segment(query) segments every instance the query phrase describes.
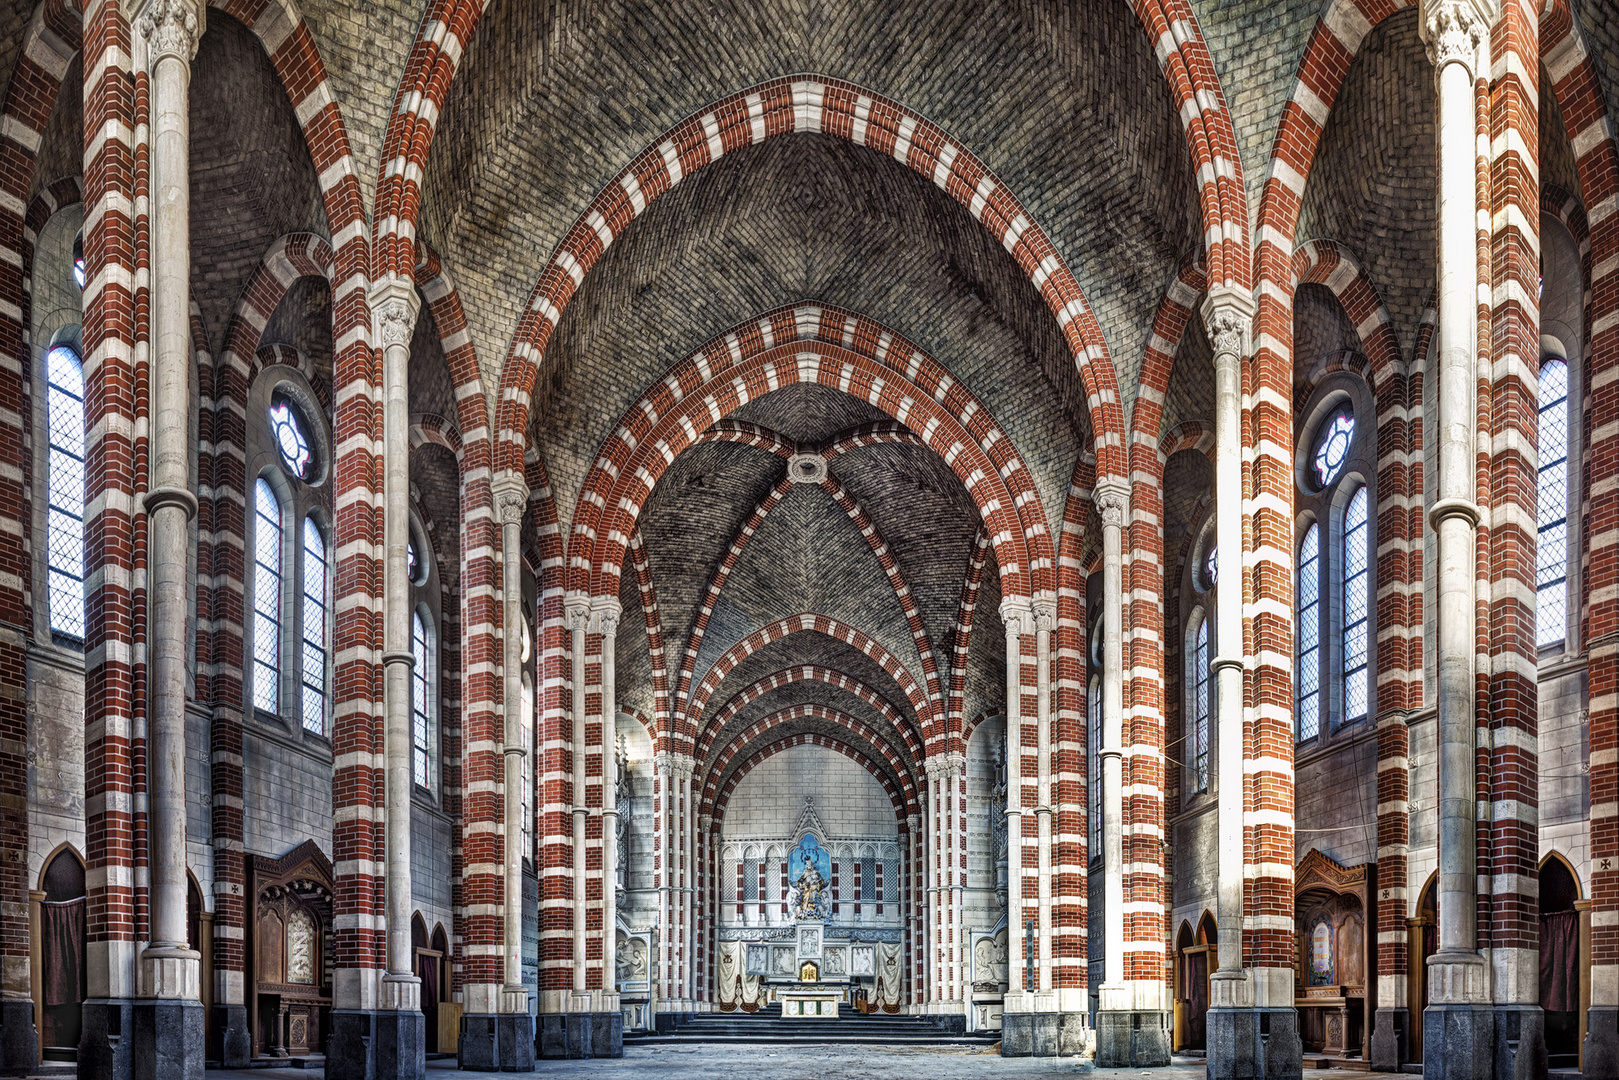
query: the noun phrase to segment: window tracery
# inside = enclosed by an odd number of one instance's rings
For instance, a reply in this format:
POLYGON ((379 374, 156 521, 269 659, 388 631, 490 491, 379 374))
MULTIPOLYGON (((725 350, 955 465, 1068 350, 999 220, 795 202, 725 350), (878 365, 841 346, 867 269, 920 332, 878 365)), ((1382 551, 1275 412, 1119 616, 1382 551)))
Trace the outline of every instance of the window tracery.
POLYGON ((85 629, 84 594, 84 390, 82 369, 77 352, 64 344, 49 350, 46 362, 46 396, 48 439, 47 464, 47 556, 51 632, 76 641, 83 641, 85 629))
POLYGON ((1543 648, 1561 643, 1566 637, 1567 614, 1569 461, 1569 379, 1567 363, 1550 355, 1542 360, 1539 381, 1539 407, 1536 578, 1537 600, 1537 646, 1543 648))

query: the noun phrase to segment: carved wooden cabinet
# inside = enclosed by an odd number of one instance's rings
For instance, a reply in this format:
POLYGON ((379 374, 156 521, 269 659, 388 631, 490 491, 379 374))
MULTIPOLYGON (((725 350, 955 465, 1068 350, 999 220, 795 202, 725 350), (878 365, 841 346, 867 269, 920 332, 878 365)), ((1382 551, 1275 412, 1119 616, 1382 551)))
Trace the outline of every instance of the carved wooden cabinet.
POLYGON ((311 841, 276 860, 254 857, 250 915, 253 982, 253 1029, 255 1057, 297 1057, 322 1053, 331 1005, 331 944, 332 880, 330 864, 311 841))
POLYGON ((1375 986, 1375 909, 1372 905, 1374 866, 1368 863, 1348 868, 1312 849, 1298 865, 1295 876, 1295 914, 1297 933, 1296 1003, 1305 1054, 1368 1061, 1370 1029, 1376 1006, 1368 989, 1375 986))

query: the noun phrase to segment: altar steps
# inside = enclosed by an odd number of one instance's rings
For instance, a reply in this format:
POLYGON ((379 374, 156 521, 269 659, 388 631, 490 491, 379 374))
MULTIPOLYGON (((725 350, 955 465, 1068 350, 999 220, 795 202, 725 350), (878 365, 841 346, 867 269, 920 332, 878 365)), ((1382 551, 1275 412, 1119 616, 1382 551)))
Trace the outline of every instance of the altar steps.
POLYGON ((999 1032, 991 1031, 951 1035, 943 1031, 928 1017, 909 1015, 842 1013, 835 1019, 781 1019, 779 1004, 755 1013, 698 1013, 671 1031, 661 1034, 646 1032, 625 1032, 625 1043, 639 1045, 754 1043, 860 1045, 950 1045, 987 1046, 999 1040, 999 1032))

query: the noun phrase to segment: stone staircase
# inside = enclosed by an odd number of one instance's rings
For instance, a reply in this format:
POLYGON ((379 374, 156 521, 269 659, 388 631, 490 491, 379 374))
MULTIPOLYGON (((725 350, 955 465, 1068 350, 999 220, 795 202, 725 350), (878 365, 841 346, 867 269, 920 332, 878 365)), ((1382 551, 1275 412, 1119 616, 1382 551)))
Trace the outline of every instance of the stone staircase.
POLYGON ((910 1015, 860 1014, 845 1006, 836 1019, 782 1019, 779 1004, 767 1006, 756 1013, 698 1013, 666 1033, 625 1032, 625 1045, 646 1045, 752 1043, 858 1045, 914 1045, 989 1046, 999 1041, 999 1031, 951 1034, 941 1029, 930 1017, 910 1015))

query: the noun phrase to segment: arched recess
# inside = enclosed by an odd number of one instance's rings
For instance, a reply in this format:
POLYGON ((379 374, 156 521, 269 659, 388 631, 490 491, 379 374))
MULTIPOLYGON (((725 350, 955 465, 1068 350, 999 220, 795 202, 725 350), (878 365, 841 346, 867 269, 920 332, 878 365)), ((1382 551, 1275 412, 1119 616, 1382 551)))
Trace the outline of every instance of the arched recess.
POLYGON ((895 752, 882 732, 844 711, 813 703, 806 703, 788 707, 766 715, 738 733, 720 749, 703 778, 703 799, 711 802, 717 793, 720 780, 732 764, 773 730, 804 720, 824 720, 837 725, 851 735, 859 738, 862 745, 886 762, 897 779, 905 802, 909 806, 918 805, 918 783, 914 770, 895 752))
POLYGON ((696 438, 686 425, 704 430, 744 401, 788 385, 816 382, 861 397, 921 434, 925 443, 944 458, 969 491, 992 532, 1005 595, 1028 595, 1051 591, 1055 585, 1052 548, 1037 490, 1012 441, 971 393, 920 348, 872 320, 833 308, 803 305, 771 312, 710 342, 673 368, 642 400, 630 408, 603 447, 584 484, 569 549, 570 588, 611 596, 622 558, 624 538, 661 471, 696 438))
POLYGON ((1123 417, 1116 374, 1099 326, 1077 282, 1049 239, 1009 190, 969 151, 928 120, 875 93, 838 80, 807 76, 774 80, 719 101, 658 139, 607 185, 564 237, 528 300, 503 367, 496 415, 498 451, 506 467, 513 467, 525 444, 529 409, 545 350, 562 314, 592 266, 630 222, 679 181, 731 151, 795 131, 814 131, 843 138, 887 154, 936 183, 972 213, 1015 258, 1059 323, 1086 391, 1094 443, 1104 474, 1124 475, 1123 417))
POLYGON ((922 761, 924 754, 920 734, 914 722, 879 692, 847 674, 815 663, 783 669, 753 683, 734 695, 711 718, 697 740, 695 757, 699 762, 706 761, 716 738, 734 716, 749 704, 770 693, 799 682, 812 681, 850 694, 871 707, 890 722, 916 761, 922 761))
POLYGON ((711 798, 706 797, 699 803, 698 814, 711 816, 716 829, 722 825, 729 798, 743 778, 754 768, 776 754, 796 746, 818 746, 840 753, 859 764, 878 781, 888 795, 893 806, 897 822, 903 828, 908 816, 920 814, 915 804, 908 804, 892 778, 857 744, 817 733, 789 736, 753 750, 715 792, 711 798))
POLYGON ((894 679, 908 700, 926 739, 934 718, 929 700, 910 672, 886 649, 860 630, 824 615, 806 612, 773 621, 734 644, 711 665, 696 688, 679 733, 687 746, 692 746, 710 724, 704 722, 704 711, 712 695, 724 682, 729 673, 751 654, 771 643, 801 633, 820 634, 858 650, 874 661, 894 679))

